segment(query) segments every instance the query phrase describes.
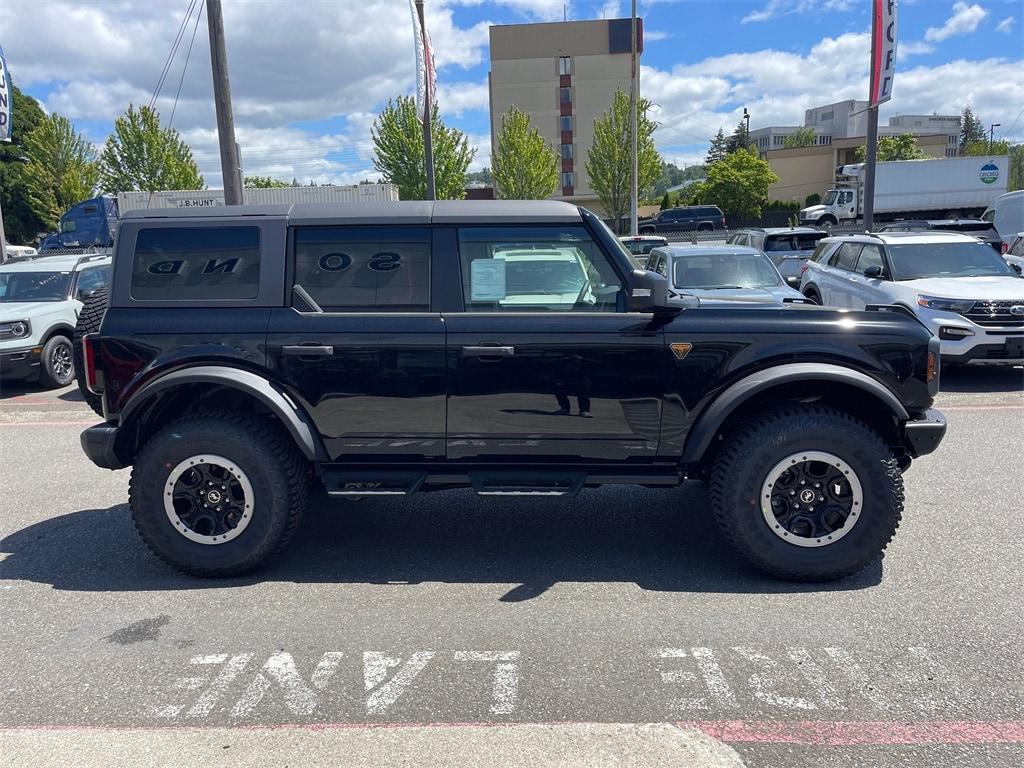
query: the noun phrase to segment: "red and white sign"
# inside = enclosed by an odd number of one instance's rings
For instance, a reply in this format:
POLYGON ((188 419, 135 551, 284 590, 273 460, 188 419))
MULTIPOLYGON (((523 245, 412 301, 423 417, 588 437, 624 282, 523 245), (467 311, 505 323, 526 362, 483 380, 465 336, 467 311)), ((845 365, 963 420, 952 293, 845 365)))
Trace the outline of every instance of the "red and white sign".
POLYGON ((891 99, 895 68, 897 41, 897 17, 895 0, 873 0, 873 15, 871 61, 871 73, 869 99, 870 106, 874 107, 891 99))
POLYGON ((417 113, 421 119, 426 120, 425 107, 429 90, 429 100, 433 106, 436 99, 436 75, 430 38, 428 32, 421 26, 416 6, 414 0, 409 0, 412 14, 416 55, 417 88, 416 99, 417 113))

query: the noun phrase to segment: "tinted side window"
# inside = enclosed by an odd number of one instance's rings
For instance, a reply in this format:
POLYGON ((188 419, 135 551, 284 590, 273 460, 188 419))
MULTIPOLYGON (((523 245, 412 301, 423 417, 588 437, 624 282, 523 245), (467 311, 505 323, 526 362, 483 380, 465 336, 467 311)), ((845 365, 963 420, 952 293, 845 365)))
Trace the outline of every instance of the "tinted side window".
POLYGON ((167 227, 161 228, 140 229, 137 236, 132 269, 131 296, 138 300, 163 301, 241 299, 253 299, 258 295, 260 276, 260 230, 256 227, 167 227))
POLYGON ((881 250, 877 245, 864 245, 857 263, 857 271, 862 273, 870 267, 877 266, 884 271, 884 265, 881 250))
POLYGON ((812 260, 816 262, 822 262, 833 247, 835 243, 820 243, 815 250, 811 257, 812 260))
POLYGON ((429 311, 429 285, 430 231, 425 227, 340 227, 309 227, 296 229, 294 282, 302 286, 325 311, 342 312, 406 312, 429 311))
POLYGON ((109 282, 110 266, 96 267, 82 270, 79 276, 76 290, 79 297, 86 293, 106 286, 109 282))
POLYGON ((466 311, 616 311, 621 282, 603 252, 582 226, 565 226, 482 228, 465 227, 459 230, 459 247, 464 298, 466 311))
POLYGON ((862 245, 858 243, 843 243, 831 258, 828 265, 847 270, 853 270, 862 245))

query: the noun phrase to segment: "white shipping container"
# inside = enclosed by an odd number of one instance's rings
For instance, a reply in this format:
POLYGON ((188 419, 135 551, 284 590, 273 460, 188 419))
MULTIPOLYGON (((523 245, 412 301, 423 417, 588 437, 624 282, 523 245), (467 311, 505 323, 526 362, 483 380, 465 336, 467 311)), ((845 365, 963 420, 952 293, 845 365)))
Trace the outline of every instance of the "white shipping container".
MULTIPOLYGON (((346 186, 309 186, 249 189, 243 190, 243 203, 251 205, 266 205, 304 203, 361 202, 391 202, 399 199, 397 186, 390 184, 366 184, 346 186)), ((223 190, 169 190, 152 192, 122 192, 117 195, 119 211, 122 215, 130 210, 152 208, 217 207, 225 205, 223 190)))

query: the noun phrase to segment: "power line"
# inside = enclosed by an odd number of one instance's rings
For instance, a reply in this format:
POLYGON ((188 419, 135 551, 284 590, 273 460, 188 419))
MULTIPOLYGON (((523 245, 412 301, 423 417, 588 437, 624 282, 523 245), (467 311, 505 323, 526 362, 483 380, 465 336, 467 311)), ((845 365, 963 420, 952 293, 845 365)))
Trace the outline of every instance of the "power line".
POLYGON ((177 34, 166 59, 149 104, 150 109, 154 108, 179 45, 184 33, 193 10, 198 0, 191 0, 185 15, 180 24, 177 34))
POLYGON ((172 127, 175 112, 185 76, 199 23, 205 6, 205 0, 201 0, 189 46, 186 55, 181 75, 175 96, 168 124, 168 128, 172 127))

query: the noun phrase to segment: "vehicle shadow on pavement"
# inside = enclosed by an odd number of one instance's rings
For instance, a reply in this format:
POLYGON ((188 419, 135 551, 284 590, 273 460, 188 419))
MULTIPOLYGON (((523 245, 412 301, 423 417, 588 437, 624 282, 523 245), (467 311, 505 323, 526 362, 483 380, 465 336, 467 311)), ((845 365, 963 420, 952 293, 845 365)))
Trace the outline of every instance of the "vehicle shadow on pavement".
POLYGON ((220 588, 273 582, 385 584, 454 583, 495 584, 495 602, 520 602, 535 598, 560 582, 631 582, 646 590, 668 592, 709 592, 758 594, 858 590, 879 584, 883 567, 879 560, 854 577, 827 584, 788 583, 762 576, 737 558, 714 526, 703 485, 689 482, 681 488, 667 491, 622 487, 589 490, 570 500, 479 497, 468 491, 430 493, 399 500, 379 498, 356 502, 339 502, 317 494, 292 546, 268 566, 246 578, 207 581, 180 575, 158 561, 139 540, 125 506, 81 511, 50 519, 6 536, 1 542, 0 581, 24 580, 47 584, 62 590, 118 591, 220 588))
POLYGON ((961 366, 942 369, 940 379, 940 391, 945 392, 983 393, 998 392, 1024 392, 1024 368, 1004 366, 981 366, 969 367, 961 366))

